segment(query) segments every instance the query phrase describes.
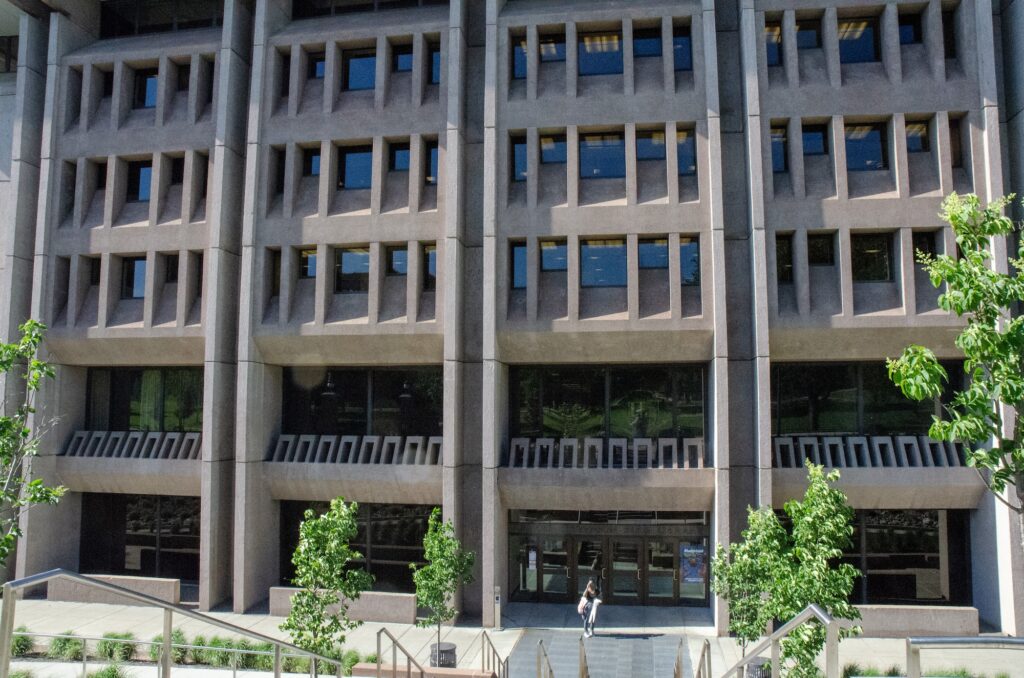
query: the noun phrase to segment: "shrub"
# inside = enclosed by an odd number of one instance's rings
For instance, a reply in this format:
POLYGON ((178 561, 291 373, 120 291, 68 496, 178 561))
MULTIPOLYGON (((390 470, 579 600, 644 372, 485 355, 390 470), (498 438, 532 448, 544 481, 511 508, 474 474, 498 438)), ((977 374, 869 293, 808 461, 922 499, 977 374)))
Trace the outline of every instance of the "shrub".
POLYGON ((208 660, 207 651, 202 647, 207 645, 208 643, 205 637, 201 635, 197 635, 192 640, 190 644, 197 647, 189 648, 187 653, 189 660, 195 664, 207 664, 208 660))
POLYGON ((270 654, 259 654, 249 655, 249 660, 251 668, 263 671, 272 671, 274 660, 274 645, 269 642, 262 642, 254 645, 251 649, 270 654))
POLYGON ((61 637, 51 639, 47 652, 48 657, 54 659, 60 659, 68 661, 80 661, 83 657, 85 642, 70 631, 65 631, 61 637))
POLYGON ((99 657, 116 661, 130 661, 134 656, 136 651, 137 645, 134 634, 129 632, 123 633, 118 633, 111 632, 104 634, 103 639, 97 645, 97 652, 99 657))
POLYGON ((900 677, 904 675, 903 668, 899 665, 894 664, 888 667, 885 672, 884 675, 888 677, 900 677))
MULTIPOLYGON (((171 636, 172 649, 171 651, 173 664, 181 664, 185 662, 188 653, 186 648, 176 646, 187 645, 187 640, 183 632, 179 629, 173 629, 171 636)), ((152 642, 149 647, 149 657, 154 662, 159 662, 162 648, 163 638, 162 633, 153 637, 152 642)))
POLYGON ((363 658, 363 661, 367 663, 375 663, 379 660, 376 653, 370 653, 363 658))
POLYGON ((210 666, 219 667, 230 667, 232 662, 232 655, 234 654, 231 650, 233 646, 230 640, 216 636, 212 636, 206 644, 210 648, 206 653, 207 662, 210 666))
POLYGON ((33 672, 29 670, 16 670, 9 673, 9 678, 35 678, 33 672))
POLYGON ((352 674, 353 667, 360 662, 360 654, 355 650, 348 650, 343 653, 342 660, 344 675, 348 676, 352 674))
POLYGON ((309 673, 309 659, 304 656, 287 656, 283 658, 282 665, 282 669, 284 672, 295 673, 300 673, 304 674, 309 673))
POLYGON ((131 673, 122 666, 115 663, 93 672, 88 673, 88 678, 131 678, 131 673))
MULTIPOLYGON (((32 653, 34 649, 34 639, 28 635, 13 635, 11 639, 11 657, 25 657, 32 653)), ((15 631, 19 633, 27 633, 28 629, 24 626, 20 626, 15 631)))

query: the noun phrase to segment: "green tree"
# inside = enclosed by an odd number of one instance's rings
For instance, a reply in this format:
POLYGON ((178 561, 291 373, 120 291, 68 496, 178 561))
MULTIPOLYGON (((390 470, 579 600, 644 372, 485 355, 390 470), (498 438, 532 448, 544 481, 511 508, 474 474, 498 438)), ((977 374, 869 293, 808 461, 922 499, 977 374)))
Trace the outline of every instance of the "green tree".
MULTIPOLYGON (((851 564, 837 564, 845 548, 851 546, 853 510, 848 506, 845 494, 832 485, 839 479, 838 470, 825 474, 823 468, 807 462, 808 486, 803 499, 785 502, 786 526, 770 508, 748 509, 748 529, 743 532, 743 541, 726 549, 719 545, 714 559, 712 589, 729 604, 730 629, 738 636, 743 647, 760 637, 771 620, 790 620, 810 604, 817 604, 837 619, 860 619, 860 613, 849 601, 855 578, 860 574, 851 564)), ((816 678, 818 671, 815 661, 825 645, 825 628, 812 622, 800 626, 783 640, 781 656, 785 675, 794 678, 816 678)), ((852 629, 841 632, 845 637, 856 631, 852 629)))
MULTIPOLYGON (((1024 398, 1024 317, 1015 312, 1024 298, 1024 238, 1014 258, 1009 258, 1010 272, 1002 272, 993 244, 1013 234, 1016 226, 1003 212, 1014 196, 1002 198, 983 208, 977 196, 951 194, 943 201, 941 216, 952 228, 962 256, 932 255, 918 250, 916 259, 924 266, 934 287, 946 286, 938 301, 940 307, 967 321, 954 343, 963 354, 967 386, 953 393, 941 416, 934 416, 928 435, 937 440, 967 443, 973 447, 965 454, 968 465, 974 467, 993 494, 1018 515, 1022 544, 1024 540, 1024 435, 1018 414, 1024 398), (1016 496, 1015 502, 1003 496, 1010 487, 1016 496)), ((916 400, 939 398, 949 377, 931 349, 921 345, 909 345, 897 359, 886 361, 889 377, 906 397, 916 400)))
POLYGON ((335 655, 345 640, 346 633, 362 623, 348 618, 348 605, 372 585, 373 577, 357 564, 364 557, 349 545, 357 532, 358 505, 354 502, 347 505, 342 497, 332 500, 328 511, 319 517, 313 510, 306 510, 300 529, 299 542, 292 559, 296 572, 293 582, 299 589, 292 598, 289 616, 281 625, 281 629, 287 631, 295 644, 307 650, 329 656, 335 655))
POLYGON ((418 625, 425 627, 437 624, 438 642, 441 643, 441 624, 452 619, 459 613, 455 605, 455 596, 461 585, 473 583, 472 571, 475 560, 474 552, 463 549, 450 520, 442 522, 440 508, 434 508, 429 519, 428 529, 423 541, 426 565, 419 567, 415 564, 410 564, 413 574, 418 604, 430 610, 431 614, 424 619, 418 620, 418 625))
POLYGON ((32 477, 30 459, 38 453, 39 435, 28 426, 35 411, 35 397, 44 378, 53 378, 53 368, 38 358, 38 350, 47 326, 30 319, 18 328, 22 337, 17 343, 5 344, 0 342, 0 374, 4 374, 3 387, 7 393, 0 406, 0 471, 3 481, 0 493, 0 562, 5 562, 15 548, 17 541, 22 535, 20 521, 23 514, 34 505, 55 505, 66 490, 62 487, 48 487, 41 479, 32 477), (9 381, 14 374, 24 378, 24 389, 16 387, 9 381), (15 402, 8 400, 14 394, 15 402))

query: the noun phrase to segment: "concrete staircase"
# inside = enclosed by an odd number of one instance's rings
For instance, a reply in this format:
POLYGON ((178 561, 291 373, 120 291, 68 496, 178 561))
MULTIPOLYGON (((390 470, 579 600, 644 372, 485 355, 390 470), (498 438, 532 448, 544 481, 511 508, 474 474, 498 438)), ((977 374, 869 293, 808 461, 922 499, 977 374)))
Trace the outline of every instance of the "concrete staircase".
MULTIPOLYGON (((684 636, 654 634, 600 633, 584 641, 590 678, 619 678, 630 676, 657 678, 671 678, 679 644, 684 636)), ((579 678, 579 631, 531 629, 525 632, 510 656, 509 665, 509 678, 536 678, 536 655, 538 642, 543 641, 556 678, 579 678)), ((683 677, 689 678, 693 676, 688 652, 683 653, 683 677)))

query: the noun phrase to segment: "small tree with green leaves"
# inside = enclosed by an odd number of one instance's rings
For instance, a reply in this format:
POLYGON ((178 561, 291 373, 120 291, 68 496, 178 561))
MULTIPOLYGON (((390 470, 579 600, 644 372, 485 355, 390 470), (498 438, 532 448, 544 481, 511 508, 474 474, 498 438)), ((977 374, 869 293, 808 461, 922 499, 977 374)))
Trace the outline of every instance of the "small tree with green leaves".
POLYGON ((53 378, 53 368, 37 356, 47 326, 30 319, 18 328, 22 336, 17 343, 5 344, 0 342, 0 372, 5 378, 0 383, 6 392, 0 402, 0 472, 3 484, 0 490, 0 562, 4 563, 15 548, 17 541, 22 535, 20 521, 23 514, 34 505, 55 505, 66 490, 62 487, 49 487, 39 478, 32 478, 30 460, 38 453, 39 435, 30 428, 29 423, 35 411, 35 397, 44 378, 53 378), (9 381, 15 374, 24 379, 24 388, 14 388, 9 381), (7 401, 11 394, 16 394, 17 403, 7 401))
POLYGON ((415 564, 410 564, 413 574, 418 604, 430 610, 430 616, 417 621, 418 625, 426 627, 437 624, 438 642, 441 643, 441 625, 455 617, 458 611, 455 605, 455 598, 460 586, 473 582, 472 571, 475 560, 474 552, 463 549, 450 521, 442 521, 440 508, 435 508, 430 515, 427 532, 423 541, 426 565, 419 567, 415 564))
MULTIPOLYGON (((788 525, 784 525, 771 508, 748 509, 748 529, 743 532, 743 541, 726 549, 719 545, 713 563, 712 589, 729 604, 730 630, 736 634, 745 650, 747 644, 758 639, 773 619, 788 621, 812 603, 820 606, 836 619, 860 619, 859 611, 848 601, 858 572, 851 564, 837 564, 845 548, 851 546, 853 510, 848 506, 845 494, 832 485, 839 479, 838 470, 825 474, 823 468, 807 462, 808 486, 803 499, 786 502, 784 509, 788 525)), ((825 646, 825 629, 820 624, 810 622, 800 626, 783 640, 781 657, 785 674, 792 678, 815 678, 819 675, 815 660, 825 646)), ((853 629, 842 631, 844 636, 854 633, 853 629)))
MULTIPOLYGON (((947 288, 938 298, 939 307, 966 320, 966 325, 954 342, 964 356, 963 368, 968 382, 962 390, 952 393, 943 416, 934 416, 928 435, 937 440, 968 443, 974 446, 966 455, 967 464, 975 468, 992 493, 1018 515, 1022 544, 1024 540, 1024 431, 1018 415, 1024 400, 1024 317, 1015 311, 1024 299, 1024 238, 1015 257, 1009 260, 1011 271, 1003 272, 997 264, 993 243, 1014 233, 1014 222, 1002 213, 1014 196, 1002 198, 983 208, 977 196, 952 194, 943 201, 941 216, 952 228, 962 256, 932 255, 918 250, 917 256, 934 286, 947 288), (1015 501, 1003 497, 1008 488, 1013 488, 1015 501)), ((886 361, 890 378, 906 397, 916 400, 939 398, 949 375, 929 347, 910 344, 897 359, 886 361)))
POLYGON ((345 640, 346 633, 362 623, 348 618, 348 605, 372 585, 373 577, 364 569, 354 563, 364 557, 349 545, 357 532, 358 505, 354 502, 347 505, 342 497, 331 501, 329 511, 318 517, 313 510, 306 510, 300 529, 299 542, 292 559, 296 572, 293 582, 300 589, 291 598, 291 610, 281 629, 287 631, 295 644, 307 650, 328 656, 335 655, 345 640))

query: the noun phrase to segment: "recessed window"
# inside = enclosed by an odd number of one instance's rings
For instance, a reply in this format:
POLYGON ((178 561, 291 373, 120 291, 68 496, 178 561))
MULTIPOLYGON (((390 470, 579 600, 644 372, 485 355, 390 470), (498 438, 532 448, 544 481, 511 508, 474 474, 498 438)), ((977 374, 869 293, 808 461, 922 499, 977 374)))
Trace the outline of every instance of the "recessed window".
POLYGON ((901 13, 898 18, 899 41, 901 45, 919 44, 923 42, 922 15, 921 11, 912 13, 901 13))
POLYGON ((312 279, 316 277, 317 265, 317 256, 316 249, 304 249, 299 252, 299 263, 298 278, 303 279, 312 279))
POLYGON ((638 161, 655 160, 665 160, 666 156, 665 145, 665 133, 662 131, 655 131, 638 131, 636 134, 636 153, 638 161))
POLYGON ((321 158, 320 148, 303 148, 303 162, 302 173, 304 177, 320 176, 321 158))
POLYGON ((430 67, 430 84, 439 84, 441 81, 442 63, 441 54, 441 46, 437 43, 428 43, 427 51, 430 67))
POLYGON ((654 57, 660 57, 662 54, 662 41, 660 28, 635 28, 633 32, 633 49, 635 58, 654 57))
POLYGON ((677 132, 677 152, 678 174, 681 176, 695 176, 697 172, 696 159, 696 143, 695 132, 692 130, 681 130, 677 132))
POLYGON ((835 263, 834 248, 834 234, 807 234, 808 264, 814 266, 833 266, 835 263))
POLYGON ((776 234, 776 258, 777 280, 779 284, 793 283, 792 234, 776 234))
POLYGON ((624 137, 622 133, 591 133, 580 135, 579 150, 580 178, 584 179, 601 178, 620 178, 625 177, 625 150, 624 137))
POLYGON ((585 288, 610 287, 627 287, 627 259, 625 241, 621 239, 603 239, 601 240, 582 240, 580 246, 581 286, 585 288))
POLYGON ((925 153, 930 151, 930 127, 928 121, 907 121, 905 125, 906 129, 907 149, 908 153, 925 153))
POLYGON ((528 164, 528 147, 526 138, 521 136, 516 136, 511 138, 510 145, 511 145, 512 179, 515 182, 523 182, 527 180, 528 164))
POLYGON ((680 237, 680 264, 681 286, 700 286, 700 258, 699 237, 680 237))
POLYGON ((281 280, 282 258, 280 249, 269 250, 270 264, 270 297, 280 296, 281 291, 281 280))
POLYGON ((338 176, 338 188, 342 190, 355 190, 370 189, 372 181, 372 146, 367 146, 339 147, 338 176))
POLYGON ((623 72, 622 38, 620 32, 595 32, 580 34, 578 41, 578 74, 583 76, 590 75, 619 74, 623 72))
POLYGON ((784 173, 788 171, 788 153, 787 128, 782 125, 777 127, 772 127, 770 131, 772 162, 773 173, 784 173))
POLYGON ((944 54, 946 59, 955 59, 957 56, 957 46, 955 16, 955 10, 951 10, 942 12, 943 41, 944 49, 944 54))
POLYGON ((195 287, 197 294, 202 295, 204 284, 205 265, 204 264, 204 252, 194 252, 194 257, 195 265, 193 274, 195 281, 195 287))
POLYGON ((665 238, 657 238, 655 239, 643 239, 638 241, 638 267, 641 269, 663 269, 667 270, 669 265, 668 258, 668 240, 665 238))
POLYGON ((326 57, 323 51, 308 54, 307 75, 307 79, 323 79, 325 76, 326 62, 326 57))
POLYGON ((281 72, 279 96, 284 97, 288 97, 289 95, 291 76, 291 59, 290 54, 281 54, 281 72))
POLYGON ((821 18, 800 20, 796 22, 796 41, 798 50, 822 48, 822 41, 821 18))
POLYGON ((272 166, 274 195, 283 195, 285 184, 286 154, 285 148, 271 148, 271 156, 270 161, 272 166))
POLYGON ((191 67, 190 63, 176 64, 177 75, 176 90, 180 92, 187 92, 189 88, 191 71, 191 67))
POLYGON ((880 60, 879 32, 879 22, 877 17, 868 17, 864 18, 846 19, 838 21, 840 62, 846 64, 876 62, 880 60))
POLYGON ((390 143, 388 149, 389 156, 388 169, 392 172, 407 172, 410 168, 410 145, 407 143, 390 143))
POLYGON ((423 263, 422 267, 423 275, 423 291, 431 291, 436 289, 437 273, 437 248, 435 244, 424 245, 423 252, 423 263))
POLYGON ((765 24, 765 33, 764 33, 766 52, 766 62, 768 66, 778 66, 782 65, 783 54, 782 37, 782 28, 780 23, 776 22, 770 22, 765 24))
POLYGON ((122 259, 122 274, 121 299, 140 299, 144 298, 145 291, 146 261, 146 257, 126 257, 122 259))
POLYGON ((96 286, 100 284, 101 272, 101 261, 100 257, 93 257, 88 259, 89 282, 90 286, 96 286))
POLYGON ((406 276, 408 272, 408 249, 404 246, 390 246, 386 248, 386 276, 406 276))
POLYGON ((950 143, 951 165, 954 168, 963 168, 962 134, 961 130, 962 122, 962 118, 949 118, 949 137, 950 143))
POLYGON ((567 256, 567 246, 565 241, 548 240, 540 242, 540 267, 542 272, 562 272, 567 271, 568 267, 567 256))
POLYGON ((541 164, 567 164, 567 144, 565 134, 557 135, 540 135, 540 144, 541 164))
POLYGON ((369 288, 369 276, 370 262, 369 249, 364 247, 336 249, 336 268, 335 291, 339 293, 360 293, 367 292, 369 288))
POLYGON ((855 282, 889 282, 893 280, 893 237, 891 233, 874 233, 870 234, 851 234, 852 277, 855 282))
POLYGON ((184 173, 185 157, 171 157, 170 172, 170 185, 178 185, 183 184, 184 178, 184 173))
POLYGON ((114 81, 114 75, 113 71, 101 71, 101 84, 102 98, 112 98, 114 81))
POLYGON ((562 62, 566 62, 566 44, 564 32, 556 34, 547 34, 539 36, 539 57, 541 63, 562 62))
POLYGON ((802 128, 802 134, 803 152, 804 156, 825 156, 829 154, 828 131, 828 126, 824 124, 805 124, 802 128))
POLYGON ((692 48, 691 30, 689 26, 678 26, 673 29, 673 50, 674 70, 679 71, 690 71, 693 69, 692 48))
POLYGON ((847 171, 871 171, 887 169, 886 127, 884 123, 846 125, 845 129, 847 164, 847 171))
POLYGON ((376 54, 374 49, 367 49, 363 50, 345 50, 342 54, 342 75, 343 89, 347 91, 361 91, 374 89, 375 85, 376 63, 376 54))
POLYGON ((512 79, 525 79, 527 76, 527 42, 525 37, 512 37, 511 70, 512 79))
POLYGON ((103 191, 106 189, 107 177, 107 163, 103 161, 98 161, 94 163, 94 173, 95 191, 103 191))
POLYGON ((158 69, 137 69, 135 73, 134 85, 135 89, 134 94, 134 108, 139 109, 144 109, 155 108, 157 103, 158 81, 158 69))
POLYGON ((392 72, 398 73, 403 72, 411 72, 413 68, 413 46, 410 44, 392 45, 392 72))
POLYGON ((939 232, 935 231, 918 231, 912 233, 912 238, 915 261, 918 252, 923 252, 932 256, 936 255, 938 250, 937 245, 937 240, 939 232))
POLYGON ((149 202, 151 193, 152 163, 149 161, 130 161, 127 165, 127 174, 126 201, 131 202, 149 202))
POLYGON ((526 289, 527 285, 527 247, 526 243, 520 242, 515 242, 510 245, 510 269, 511 285, 512 289, 526 289))
POLYGON ((425 142, 426 169, 425 176, 425 183, 428 185, 436 185, 438 181, 439 162, 438 155, 438 142, 435 140, 425 142))
POLYGON ((169 254, 165 256, 164 264, 165 268, 165 284, 174 284, 178 282, 179 272, 179 254, 169 254))

